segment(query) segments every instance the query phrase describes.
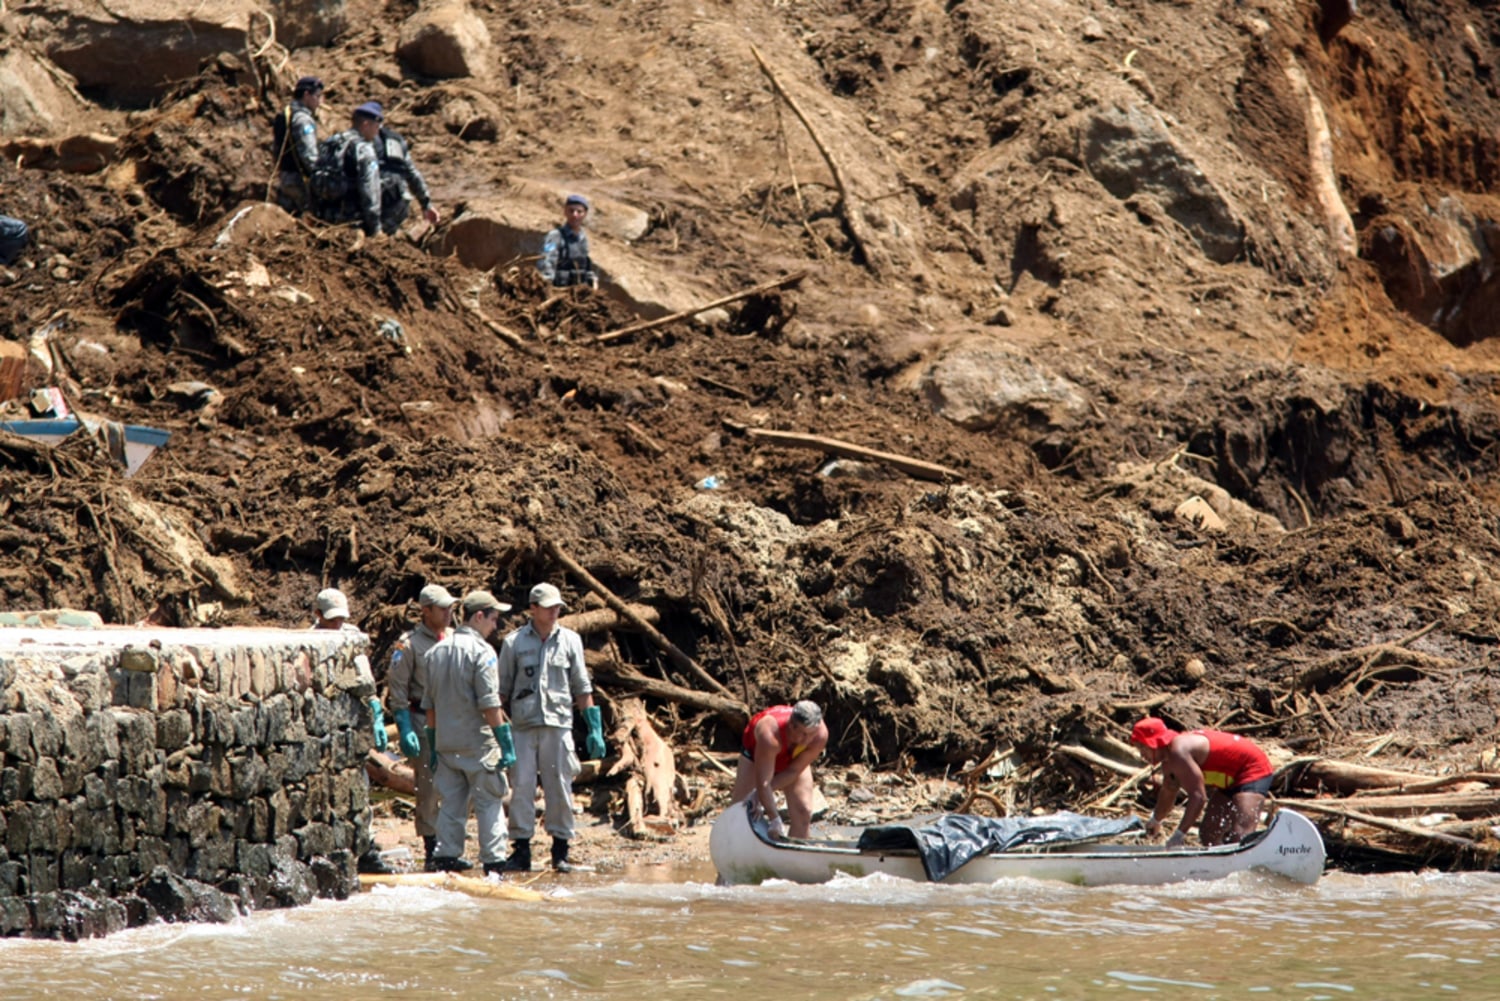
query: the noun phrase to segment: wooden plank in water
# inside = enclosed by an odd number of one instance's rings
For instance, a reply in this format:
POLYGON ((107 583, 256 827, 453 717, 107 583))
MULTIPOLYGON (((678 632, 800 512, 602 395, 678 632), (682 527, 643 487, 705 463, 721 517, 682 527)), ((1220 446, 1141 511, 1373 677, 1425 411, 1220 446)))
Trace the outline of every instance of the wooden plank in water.
POLYGON ((368 889, 374 886, 425 886, 464 893, 470 896, 526 902, 544 900, 546 896, 542 892, 513 884, 451 873, 407 873, 386 875, 374 874, 360 874, 359 878, 362 889, 368 889))

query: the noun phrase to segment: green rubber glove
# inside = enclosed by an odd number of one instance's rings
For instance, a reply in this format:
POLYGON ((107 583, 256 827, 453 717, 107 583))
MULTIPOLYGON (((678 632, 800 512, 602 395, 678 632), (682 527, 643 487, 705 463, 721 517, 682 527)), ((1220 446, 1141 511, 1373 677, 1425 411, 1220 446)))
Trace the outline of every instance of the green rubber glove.
POLYGON ((601 711, 598 706, 589 706, 582 711, 587 725, 586 750, 591 760, 599 760, 606 756, 606 747, 602 731, 602 722, 601 711))
POLYGON ((407 759, 414 760, 420 756, 420 740, 413 725, 409 709, 401 709, 396 711, 394 715, 400 735, 400 741, 402 753, 407 759))
POLYGON ((499 765, 500 769, 508 769, 515 765, 517 759, 510 724, 506 723, 492 727, 492 732, 500 748, 502 756, 499 765))
POLYGON ((376 750, 385 750, 388 745, 388 739, 385 721, 381 704, 377 697, 371 697, 368 703, 372 713, 374 746, 376 750))
POLYGON ((428 760, 428 764, 429 770, 435 770, 438 763, 438 753, 435 744, 435 728, 431 727, 424 727, 424 732, 427 739, 429 749, 428 760))

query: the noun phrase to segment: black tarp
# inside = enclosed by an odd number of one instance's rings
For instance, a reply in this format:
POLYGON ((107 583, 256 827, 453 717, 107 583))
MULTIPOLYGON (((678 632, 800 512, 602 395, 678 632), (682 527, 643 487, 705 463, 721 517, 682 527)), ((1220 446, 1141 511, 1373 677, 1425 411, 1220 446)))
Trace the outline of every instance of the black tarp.
POLYGON ((948 814, 920 827, 905 825, 885 825, 865 828, 858 841, 858 850, 872 852, 917 851, 930 881, 940 881, 976 856, 1027 847, 1054 846, 1116 836, 1144 828, 1139 817, 1116 820, 1089 817, 1067 812, 1038 816, 994 818, 963 814, 948 814))

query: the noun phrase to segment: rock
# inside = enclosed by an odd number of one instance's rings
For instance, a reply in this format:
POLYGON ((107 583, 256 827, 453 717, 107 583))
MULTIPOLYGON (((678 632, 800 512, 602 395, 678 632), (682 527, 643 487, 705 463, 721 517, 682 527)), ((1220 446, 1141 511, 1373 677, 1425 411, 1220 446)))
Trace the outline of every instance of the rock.
POLYGON ((239 911, 234 899, 210 886, 176 875, 164 866, 157 866, 140 886, 139 894, 163 920, 170 923, 185 922, 226 923, 238 917, 239 911))
POLYGON ((347 28, 346 0, 271 0, 273 13, 276 20, 276 41, 290 49, 328 44, 347 28))
POLYGON ((1188 232, 1206 256, 1215 263, 1229 263, 1243 252, 1244 228, 1227 199, 1209 179, 1188 152, 1178 144, 1157 112, 1132 105, 1091 112, 1078 128, 1079 158, 1095 179, 1121 202, 1142 195, 1188 232))
POLYGON ((461 0, 437 0, 423 6, 402 25, 396 55, 408 68, 423 76, 439 78, 478 76, 487 64, 491 46, 491 37, 483 21, 461 0))
MULTIPOLYGON (((455 254, 464 265, 484 271, 520 259, 522 267, 534 267, 545 233, 559 224, 561 194, 551 208, 512 198, 469 201, 465 211, 445 227, 434 243, 435 255, 455 254)), ((591 257, 602 278, 600 292, 625 306, 642 319, 651 319, 692 308, 723 295, 725 290, 704 289, 632 252, 618 240, 609 237, 617 203, 604 199, 595 200, 596 219, 591 212, 591 257)))
POLYGON ((107 103, 142 106, 161 96, 176 82, 197 76, 201 62, 225 52, 242 53, 246 49, 252 18, 264 29, 265 16, 252 0, 115 0, 107 6, 85 0, 56 0, 40 6, 28 25, 28 35, 58 67, 73 75, 82 91, 107 103))
POLYGON ((1174 514, 1179 521, 1201 532, 1208 534, 1223 534, 1228 528, 1224 520, 1202 497, 1195 495, 1185 500, 1175 509, 1174 514))
MULTIPOLYGON (((0 136, 53 135, 64 130, 83 110, 75 96, 59 84, 40 56, 18 45, 0 51, 0 136)), ((7 153, 7 159, 15 160, 15 154, 7 153)))
POLYGON ((1087 409, 1087 401, 1079 388, 1033 359, 991 339, 970 338, 945 351, 920 376, 915 386, 936 413, 966 429, 980 431, 1011 423, 1034 427, 1066 426, 1087 409))

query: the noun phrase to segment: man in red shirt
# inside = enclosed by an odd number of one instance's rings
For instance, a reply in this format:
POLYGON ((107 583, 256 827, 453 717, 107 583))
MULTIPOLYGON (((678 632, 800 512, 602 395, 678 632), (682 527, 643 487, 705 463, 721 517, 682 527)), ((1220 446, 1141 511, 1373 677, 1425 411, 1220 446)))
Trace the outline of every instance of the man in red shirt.
POLYGON ((803 699, 793 706, 779 705, 764 710, 753 717, 742 734, 742 748, 731 803, 737 803, 754 794, 774 838, 786 835, 775 796, 777 790, 785 793, 792 838, 806 838, 810 831, 814 786, 811 764, 822 752, 828 740, 828 731, 819 705, 803 699))
POLYGON ((1160 718, 1148 717, 1135 724, 1130 741, 1139 747, 1145 761, 1162 767, 1162 782, 1155 807, 1146 826, 1147 835, 1154 835, 1160 830, 1163 818, 1172 811, 1179 788, 1188 796, 1180 825, 1167 841, 1168 848, 1184 844, 1187 832, 1201 817, 1200 840, 1205 847, 1239 839, 1256 830, 1265 796, 1269 792, 1274 771, 1265 753, 1248 738, 1216 730, 1172 731, 1160 718))

